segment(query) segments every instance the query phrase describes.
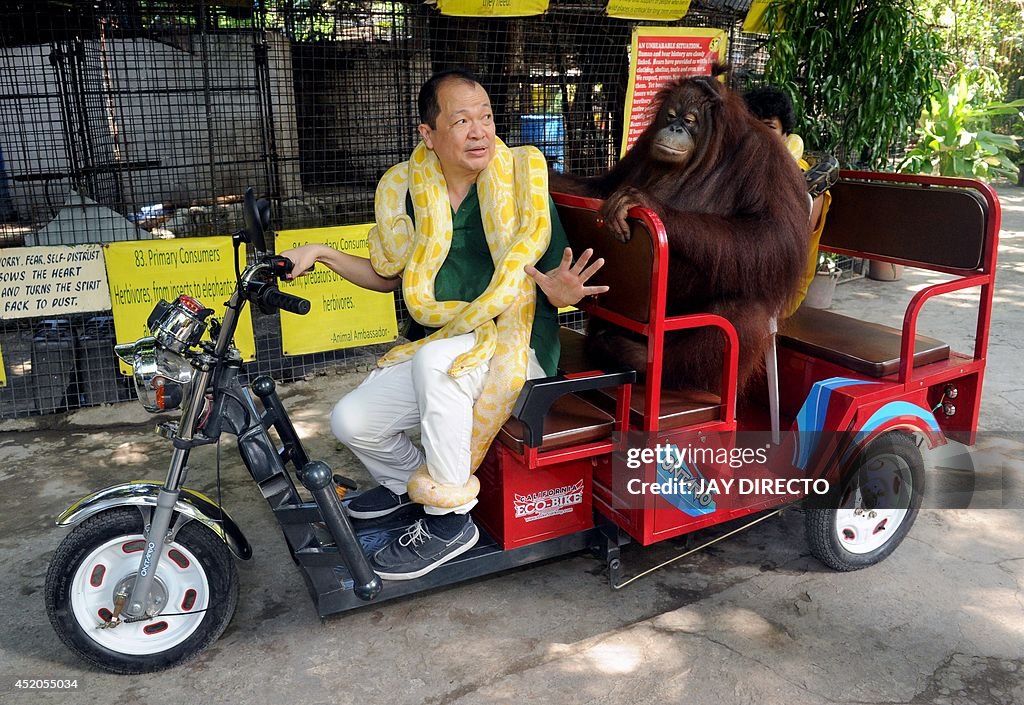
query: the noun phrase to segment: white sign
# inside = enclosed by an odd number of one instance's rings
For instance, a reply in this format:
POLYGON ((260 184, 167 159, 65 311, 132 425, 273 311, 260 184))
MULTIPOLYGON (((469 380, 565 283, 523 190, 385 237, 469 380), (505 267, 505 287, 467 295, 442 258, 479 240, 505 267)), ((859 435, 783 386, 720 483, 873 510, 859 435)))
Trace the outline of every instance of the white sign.
POLYGON ((101 246, 97 244, 71 246, 31 247, 0 249, 0 320, 61 315, 109 310, 111 306, 108 285, 101 246))

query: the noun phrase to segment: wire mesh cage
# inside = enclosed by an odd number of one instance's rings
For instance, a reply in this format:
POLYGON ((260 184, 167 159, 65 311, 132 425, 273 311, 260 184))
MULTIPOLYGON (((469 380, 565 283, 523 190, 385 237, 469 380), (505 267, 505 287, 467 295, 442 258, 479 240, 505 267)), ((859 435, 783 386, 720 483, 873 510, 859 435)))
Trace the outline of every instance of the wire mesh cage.
MULTIPOLYGON (((631 31, 639 23, 607 17, 603 0, 552 0, 549 12, 536 17, 497 19, 443 17, 432 5, 415 1, 249 0, 0 0, 0 248, 228 235, 240 226, 242 192, 250 185, 272 202, 276 230, 372 222, 374 188, 386 168, 406 159, 418 140, 416 96, 420 84, 436 70, 458 66, 474 72, 490 92, 498 133, 509 145, 536 144, 554 169, 592 175, 615 163, 622 134, 631 31)), ((0 343, 8 384, 0 390, 0 418, 45 413, 124 399, 131 394, 109 352, 114 336, 109 311, 71 316, 0 320, 0 343)), ((285 357, 276 315, 254 317, 257 357, 248 370, 290 379, 372 359, 379 349, 348 349, 285 357)), ((755 79, 764 60, 756 37, 739 31, 747 3, 695 3, 679 26, 717 27, 728 31, 734 84, 755 79)), ((401 324, 408 315, 399 297, 395 307, 401 324)), ((568 313, 562 320, 580 326, 581 313, 568 313)))

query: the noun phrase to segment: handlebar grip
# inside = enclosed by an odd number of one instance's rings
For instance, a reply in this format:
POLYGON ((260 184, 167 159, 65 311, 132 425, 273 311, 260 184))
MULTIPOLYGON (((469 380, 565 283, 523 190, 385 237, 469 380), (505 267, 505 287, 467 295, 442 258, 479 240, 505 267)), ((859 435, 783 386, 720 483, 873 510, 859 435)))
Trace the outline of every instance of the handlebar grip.
POLYGON ((276 256, 270 258, 270 263, 274 276, 280 279, 285 279, 289 273, 291 273, 294 267, 294 263, 289 258, 276 256))
POLYGON ((292 313, 300 315, 305 315, 310 311, 311 307, 310 301, 303 298, 282 292, 278 288, 271 286, 267 286, 262 289, 258 295, 260 304, 262 308, 280 309, 292 313))

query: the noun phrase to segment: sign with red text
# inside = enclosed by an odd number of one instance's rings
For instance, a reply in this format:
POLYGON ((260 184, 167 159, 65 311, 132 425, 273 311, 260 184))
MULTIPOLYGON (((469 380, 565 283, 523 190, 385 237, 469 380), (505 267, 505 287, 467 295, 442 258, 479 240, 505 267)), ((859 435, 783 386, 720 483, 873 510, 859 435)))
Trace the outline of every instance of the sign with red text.
POLYGON ((651 27, 638 27, 633 30, 630 73, 626 103, 623 142, 620 156, 625 154, 650 123, 656 111, 654 101, 657 94, 666 84, 682 77, 710 74, 713 62, 725 63, 727 56, 727 34, 723 30, 700 28, 651 27))

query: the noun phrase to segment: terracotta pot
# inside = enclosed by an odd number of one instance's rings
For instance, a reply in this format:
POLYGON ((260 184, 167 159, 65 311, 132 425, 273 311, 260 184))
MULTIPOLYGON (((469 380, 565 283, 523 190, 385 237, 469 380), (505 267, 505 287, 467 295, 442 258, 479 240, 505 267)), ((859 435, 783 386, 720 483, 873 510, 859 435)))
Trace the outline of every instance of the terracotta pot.
POLYGON ((874 280, 883 281, 895 281, 901 279, 904 269, 903 265, 871 260, 869 263, 868 277, 874 280))
POLYGON ((801 305, 811 308, 820 309, 826 309, 831 307, 836 286, 841 273, 837 271, 832 273, 822 272, 818 272, 808 287, 806 295, 801 305))

